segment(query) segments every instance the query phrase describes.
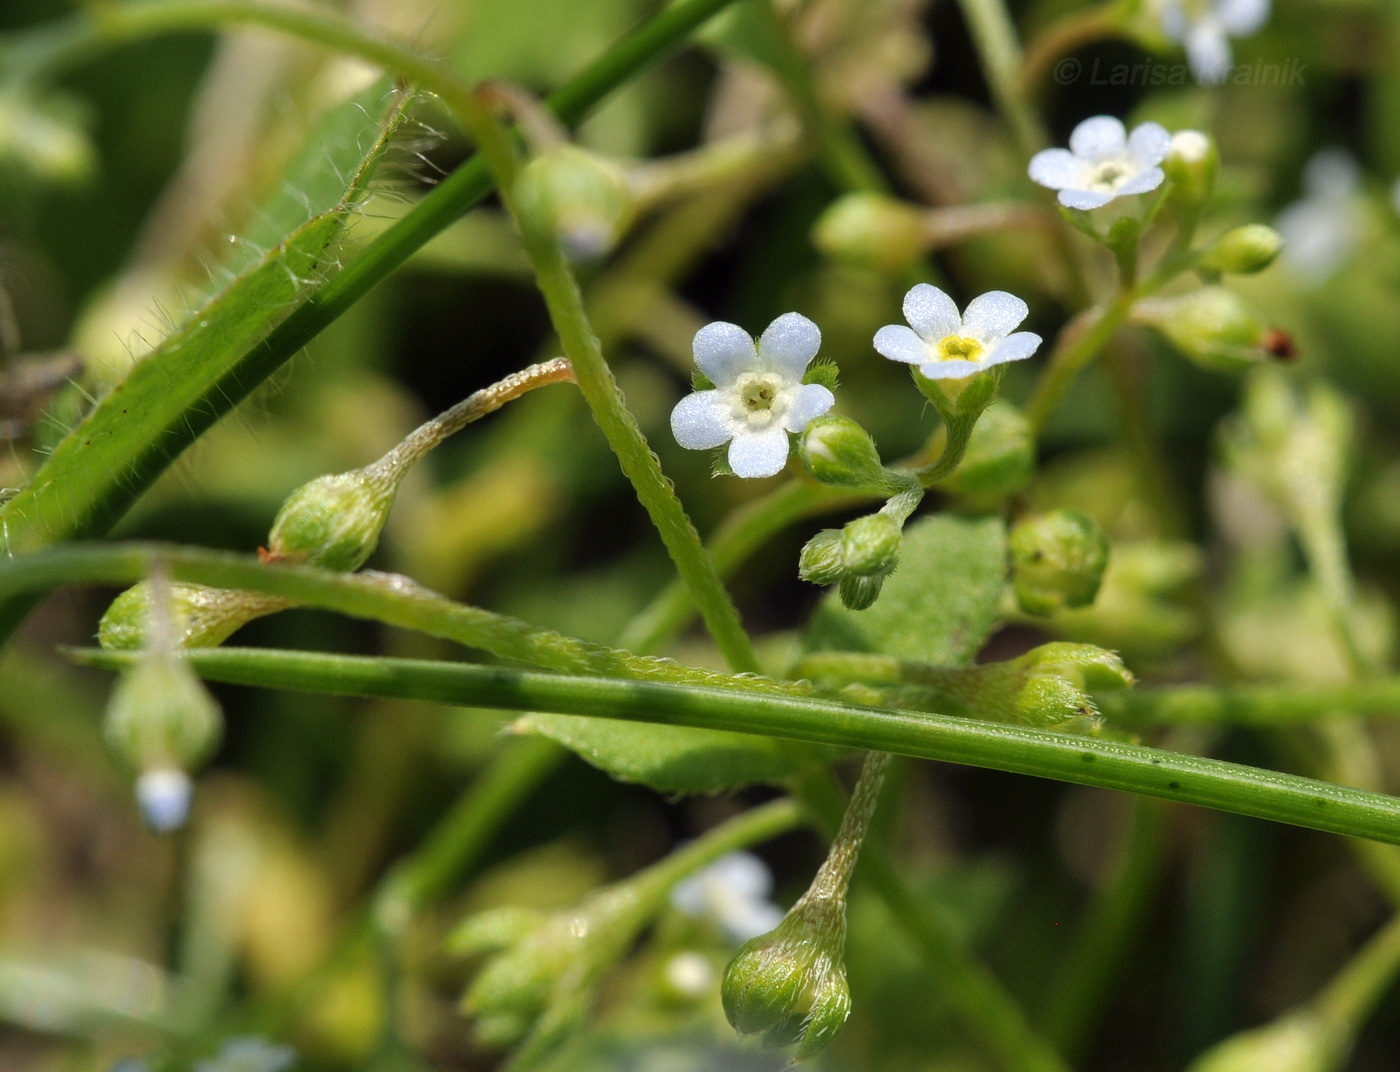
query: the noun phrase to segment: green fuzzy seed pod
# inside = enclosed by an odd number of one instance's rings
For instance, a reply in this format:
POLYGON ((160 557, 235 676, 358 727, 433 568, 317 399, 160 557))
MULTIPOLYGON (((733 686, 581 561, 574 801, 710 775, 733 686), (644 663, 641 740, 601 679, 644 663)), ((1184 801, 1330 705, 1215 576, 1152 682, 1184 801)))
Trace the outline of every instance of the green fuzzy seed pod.
POLYGON ((845 574, 862 577, 887 576, 895 569, 902 540, 902 527, 896 519, 886 514, 877 513, 853 520, 842 529, 841 552, 845 574))
POLYGON ((823 214, 814 228, 813 240, 818 249, 831 258, 875 270, 885 275, 895 275, 915 264, 923 254, 926 242, 922 213, 915 206, 883 195, 871 193, 853 193, 837 199, 823 214))
POLYGON ((849 418, 832 415, 817 417, 809 423, 800 440, 799 455, 804 465, 816 480, 824 484, 846 487, 865 487, 879 484, 885 474, 874 442, 864 428, 849 418))
POLYGON ((1283 246, 1282 237, 1274 229, 1262 224, 1250 224, 1229 230, 1217 241, 1203 259, 1202 267, 1222 272, 1238 274, 1253 274, 1261 271, 1273 263, 1283 246))
POLYGON ((1154 299, 1140 303, 1135 309, 1136 318, 1159 329, 1184 356, 1203 368, 1228 373, 1244 371, 1267 360, 1270 355, 1265 346, 1267 334, 1265 327, 1246 308, 1239 298, 1223 287, 1210 286, 1176 298, 1154 299))
POLYGON ((953 474, 939 485, 951 493, 981 502, 994 502, 1022 490, 1034 475, 1036 459, 1035 435, 1029 421, 1021 410, 1007 402, 999 401, 989 406, 975 425, 962 461, 953 474))
POLYGON ((191 668, 179 658, 154 654, 143 657, 117 683, 108 706, 104 729, 109 744, 135 771, 144 772, 156 769, 195 770, 212 753, 222 733, 222 716, 217 704, 191 668))
MULTIPOLYGON (((248 621, 287 607, 290 602, 277 596, 190 584, 173 584, 169 588, 172 623, 171 645, 175 648, 216 647, 248 621)), ((108 650, 138 650, 146 645, 152 606, 150 582, 143 581, 121 593, 108 608, 98 626, 99 645, 108 650)))
POLYGON ((842 541, 842 530, 826 529, 815 534, 802 549, 799 564, 799 575, 802 580, 821 585, 835 584, 842 578, 844 571, 841 549, 842 541))
POLYGON ((799 902, 773 931, 744 943, 726 969, 720 991, 729 1023, 742 1035, 759 1035, 764 1046, 772 1047, 797 1046, 795 1060, 805 1060, 823 1049, 842 1029, 852 1007, 843 962, 845 932, 843 902, 825 899, 799 902))
POLYGON ((612 163, 580 148, 566 145, 551 149, 532 160, 521 172, 514 191, 518 210, 529 226, 553 231, 571 261, 590 261, 605 255, 617 244, 637 213, 634 196, 623 171, 612 163))
POLYGON ((1097 523, 1083 513, 1073 510, 1058 510, 1020 522, 1011 532, 1010 545, 1014 587, 1020 607, 1030 614, 1048 615, 1062 608, 1086 606, 1094 601, 1108 562, 1108 544, 1097 523))
POLYGON ((367 469, 317 478, 293 492, 280 509, 269 534, 269 560, 310 565, 336 571, 353 571, 364 563, 374 550, 394 499, 397 483, 367 469))

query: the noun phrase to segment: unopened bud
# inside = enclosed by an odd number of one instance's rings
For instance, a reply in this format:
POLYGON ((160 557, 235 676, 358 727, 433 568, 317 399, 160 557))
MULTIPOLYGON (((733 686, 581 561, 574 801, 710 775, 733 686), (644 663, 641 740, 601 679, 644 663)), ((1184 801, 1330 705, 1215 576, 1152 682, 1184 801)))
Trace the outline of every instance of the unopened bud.
POLYGON ((553 229, 570 260, 587 261, 600 258, 614 247, 631 223, 636 211, 634 196, 622 169, 600 157, 575 146, 565 145, 547 150, 524 167, 516 183, 515 196, 520 213, 531 225, 553 229))
MULTIPOLYGON (((243 625, 256 618, 289 607, 292 602, 278 596, 192 584, 172 584, 169 589, 171 617, 171 646, 177 648, 216 647, 243 625)), ((146 645, 152 610, 151 582, 143 581, 123 592, 114 599, 98 625, 98 641, 103 648, 111 650, 137 650, 146 645)))
POLYGON ((845 572, 842 557, 842 531, 837 529, 825 529, 816 534, 802 549, 799 564, 799 575, 802 580, 821 585, 829 585, 838 582, 845 572))
POLYGON ((1091 603, 1098 591, 1108 560, 1108 544, 1097 523, 1080 511, 1062 509, 1022 521, 1012 531, 1009 542, 1013 572, 1013 583, 1019 605, 1028 613, 1047 615, 1065 607, 1080 607, 1091 603))
POLYGON ((885 474, 874 442, 862 426, 849 418, 833 415, 825 415, 815 419, 808 424, 800 440, 799 454, 805 467, 820 483, 837 486, 858 487, 877 485, 885 474))
POLYGON ((795 1060, 810 1058, 827 1045, 843 1027, 852 1007, 843 964, 845 934, 844 901, 830 897, 799 901, 775 930, 745 943, 725 970, 721 991, 724 1009, 729 1022, 742 1035, 760 1034, 762 1043, 769 1047, 797 1046, 795 1060))
POLYGON ((850 610, 864 610, 871 606, 878 597, 886 579, 884 575, 861 576, 848 574, 841 578, 838 589, 840 599, 844 607, 850 610))
POLYGON ((1219 168, 1219 156, 1216 146, 1208 136, 1196 130, 1181 130, 1172 135, 1169 153, 1161 165, 1170 183, 1170 196, 1178 202, 1198 207, 1208 200, 1214 188, 1219 168))
POLYGON ((1202 267, 1221 272, 1240 274, 1253 274, 1261 271, 1273 263, 1283 246, 1283 239, 1273 228, 1260 224, 1249 224, 1230 230, 1219 238, 1202 260, 1202 267))
POLYGON ((980 500, 997 500, 1021 490, 1034 475, 1036 457, 1035 436, 1031 424, 1022 411, 1008 402, 998 401, 987 408, 975 425, 962 460, 953 474, 940 483, 940 487, 957 495, 980 500))
POLYGON ((375 549, 397 490, 397 482, 373 466, 361 470, 319 477, 294 491, 279 510, 269 534, 269 547, 264 557, 270 561, 312 565, 335 571, 353 571, 363 564, 375 549))
POLYGON ((1268 332, 1233 293, 1220 286, 1209 286, 1179 297, 1144 300, 1134 307, 1134 318, 1157 328, 1189 359, 1204 368, 1224 372, 1243 371, 1268 359, 1268 332))
POLYGON ((876 513, 852 520, 842 531, 841 552, 845 573, 861 577, 886 576, 895 568, 902 540, 902 526, 895 518, 883 513, 876 513))
POLYGON ((151 829, 160 834, 182 827, 188 817, 193 794, 193 785, 188 774, 176 768, 156 768, 143 772, 137 779, 135 793, 142 813, 151 829))
POLYGON ((838 199, 822 215, 815 226, 813 238, 817 248, 830 257, 893 275, 913 265, 923 254, 926 244, 923 215, 917 207, 884 195, 871 193, 852 193, 838 199))

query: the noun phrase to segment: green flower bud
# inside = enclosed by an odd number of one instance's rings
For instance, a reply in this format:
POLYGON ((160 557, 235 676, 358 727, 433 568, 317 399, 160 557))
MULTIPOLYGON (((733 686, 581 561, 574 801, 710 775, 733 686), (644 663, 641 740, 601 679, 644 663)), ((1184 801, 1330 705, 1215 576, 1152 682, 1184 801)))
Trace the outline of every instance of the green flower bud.
POLYGON ((1219 169, 1219 155, 1215 144, 1206 134, 1193 130, 1181 130, 1172 135, 1170 152, 1161 165, 1170 183, 1170 196, 1177 203, 1194 208, 1204 205, 1213 192, 1219 169))
POLYGON ((269 548, 264 557, 270 561, 312 565, 336 571, 353 571, 365 562, 374 550, 397 491, 397 481, 374 465, 357 471, 320 477, 300 487, 287 498, 274 521, 269 536, 269 548))
POLYGON ((837 199, 819 218, 813 233, 814 244, 827 256, 891 275, 901 272, 918 261, 926 246, 926 232, 922 213, 917 207, 884 195, 872 193, 852 193, 837 199))
POLYGON ((821 585, 830 585, 838 582, 844 574, 844 565, 842 557, 842 529, 824 529, 815 535, 802 549, 799 564, 799 575, 802 580, 821 585))
POLYGON ((873 605, 881 592, 885 579, 884 575, 863 576, 857 575, 844 575, 840 581, 838 590, 842 605, 851 610, 863 610, 873 605))
POLYGON ((191 788, 187 772, 201 765, 212 752, 221 735, 222 719, 219 707, 186 662, 167 653, 153 652, 142 657, 116 684, 106 714, 105 733, 110 746, 138 773, 137 796, 150 826, 161 832, 182 825, 188 810, 191 788))
POLYGON ((845 573, 861 577, 888 576, 895 568, 902 539, 902 526, 895 518, 883 513, 876 513, 852 520, 842 531, 841 552, 845 573))
POLYGON ((800 440, 799 455, 805 467, 821 483, 835 486, 862 487, 880 484, 885 473, 873 440, 860 424, 849 418, 833 415, 825 415, 815 419, 808 424, 800 440))
POLYGON ((56 185, 77 186, 87 182, 96 171, 97 157, 87 131, 81 106, 70 99, 48 95, 42 101, 22 91, 12 90, 0 95, 0 168, 17 167, 39 179, 56 185))
POLYGON ((1188 1072, 1330 1072, 1344 1063, 1347 1048, 1319 1018, 1308 1012, 1298 1012, 1281 1018, 1270 1024, 1232 1036, 1207 1051, 1189 1066, 1188 1072))
MULTIPOLYGON (((250 620, 291 606, 291 601, 277 596, 191 584, 172 584, 169 589, 172 621, 171 644, 175 648, 216 647, 250 620)), ((136 650, 146 645, 152 609, 152 593, 149 581, 143 581, 116 596, 99 623, 98 640, 102 647, 111 650, 136 650)))
POLYGON ((1261 224, 1250 224, 1232 229, 1219 238, 1202 260, 1201 266, 1209 270, 1238 274, 1254 274, 1268 267, 1275 259, 1282 248, 1283 240, 1276 230, 1261 224))
POLYGON ((1031 614, 1048 615, 1064 607, 1081 607, 1093 602, 1108 563, 1108 543, 1097 523, 1077 510, 1058 510, 1019 522, 1012 531, 1009 542, 1016 596, 1021 608, 1031 614))
POLYGON ((1034 475, 1036 458, 1035 436, 1031 424, 1022 411, 1008 402, 998 401, 988 407, 975 425, 962 460, 953 474, 942 481, 939 486, 954 494, 980 501, 995 501, 1020 491, 1034 475))
POLYGON ((1267 346, 1269 333, 1234 294, 1220 286, 1209 286, 1179 297, 1143 300, 1134 307, 1134 318, 1159 329, 1186 357, 1202 367, 1219 372, 1239 372, 1266 361, 1270 355, 1267 346))
POLYGON ((727 967, 720 990, 728 1022, 742 1035, 759 1034, 764 1045, 774 1047, 797 1045, 795 1060, 801 1061, 815 1055, 841 1031, 852 1007, 843 964, 845 937, 845 901, 832 896, 800 900, 774 930, 744 944, 727 967))
POLYGON ((637 211, 633 194, 622 169, 600 157, 575 146, 563 145, 540 154, 523 169, 516 183, 515 196, 520 214, 531 226, 553 230, 571 261, 589 261, 603 256, 613 248, 630 225, 637 211))

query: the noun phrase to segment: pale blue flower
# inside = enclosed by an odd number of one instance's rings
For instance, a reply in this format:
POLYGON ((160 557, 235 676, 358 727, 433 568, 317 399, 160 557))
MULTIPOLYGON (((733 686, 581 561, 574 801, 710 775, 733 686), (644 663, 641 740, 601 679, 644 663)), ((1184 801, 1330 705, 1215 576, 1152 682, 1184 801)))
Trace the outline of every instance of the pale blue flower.
POLYGON ((780 923, 785 913, 769 900, 773 885, 772 874, 762 860, 750 853, 741 851, 728 854, 676 885, 672 892, 672 905, 685 914, 710 920, 720 928, 731 942, 737 945, 771 931, 780 923))
POLYGON ((1162 0, 1160 10, 1163 29, 1168 37, 1184 46, 1192 72, 1199 82, 1206 84, 1219 84, 1227 78, 1233 58, 1229 38, 1249 35, 1259 29, 1269 17, 1271 0, 1162 0))
POLYGON ((930 379, 966 377, 996 365, 1030 357, 1043 340, 1032 332, 1013 332, 1029 313, 1024 301, 1004 291, 988 292, 972 300, 961 315, 951 297, 935 286, 919 283, 904 296, 903 313, 910 326, 890 325, 881 328, 874 337, 874 348, 886 358, 918 366, 921 374, 930 379))
POLYGON ((1058 191, 1058 201, 1066 207, 1083 210, 1098 208, 1121 196, 1144 193, 1160 186, 1166 176, 1160 166, 1170 150, 1171 136, 1161 125, 1150 122, 1139 125, 1128 135, 1121 121, 1111 116, 1095 116, 1081 122, 1070 135, 1069 149, 1053 148, 1036 153, 1029 163, 1029 176, 1036 183, 1058 191))

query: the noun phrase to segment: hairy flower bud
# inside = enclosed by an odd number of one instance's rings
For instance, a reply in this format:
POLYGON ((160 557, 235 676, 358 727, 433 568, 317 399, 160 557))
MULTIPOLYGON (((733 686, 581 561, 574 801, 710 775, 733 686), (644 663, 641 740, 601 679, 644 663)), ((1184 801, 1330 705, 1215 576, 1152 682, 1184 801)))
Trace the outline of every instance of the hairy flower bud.
POLYGON ((1201 262, 1201 267, 1221 272, 1239 274, 1253 274, 1261 271, 1273 263, 1283 246, 1283 239, 1273 228, 1260 224, 1249 224, 1232 229, 1220 237, 1210 249, 1201 262))
POLYGON ((844 566, 842 556, 842 529, 824 529, 815 535, 802 549, 799 562, 799 575, 802 580, 821 585, 830 585, 838 582, 844 574, 844 566))
POLYGON ((338 571, 355 571, 374 551, 396 493, 398 482, 375 465, 358 470, 319 477, 300 487, 289 496, 277 514, 269 534, 269 548, 264 557, 271 561, 311 565, 338 571))
POLYGON ((893 275, 911 266, 922 256, 926 243, 923 215, 917 207, 881 194, 861 192, 849 194, 838 199, 820 217, 812 234, 817 248, 830 257, 893 275))
POLYGON ((543 152, 522 170, 516 184, 515 195, 519 212, 533 226, 553 229, 570 260, 587 261, 602 257, 616 245, 636 214, 635 199, 624 172, 611 162, 576 146, 562 145, 543 152))
POLYGON ((886 474, 873 440, 861 425, 849 418, 829 414, 818 417, 809 423, 800 440, 799 453, 804 466, 821 483, 837 486, 863 487, 879 484, 886 474))
POLYGON ((1049 615, 1063 607, 1081 607, 1093 602, 1108 563, 1108 544, 1097 523, 1080 511, 1061 509, 1022 521, 1011 532, 1009 543, 1013 572, 1013 584, 1019 604, 1027 613, 1049 615))
POLYGON ((1161 165, 1170 183, 1170 195, 1177 203, 1196 208, 1203 206, 1213 192, 1219 169, 1219 154, 1214 142, 1207 135, 1195 130, 1181 130, 1172 135, 1169 153, 1161 165))
POLYGON ((895 568, 902 539, 902 526, 895 518, 883 513, 876 513, 852 520, 842 531, 841 544, 842 561, 846 572, 858 576, 887 576, 895 568))
POLYGON ((1240 372, 1269 359, 1268 332, 1233 293, 1220 286, 1209 286, 1178 297, 1147 299, 1134 306, 1134 319, 1157 328, 1189 359, 1204 368, 1222 372, 1240 372))
MULTIPOLYGON (((192 584, 174 584, 170 586, 171 642, 174 648, 216 647, 250 620, 291 606, 291 601, 278 596, 192 584)), ((135 650, 145 646, 152 612, 152 594, 150 582, 142 581, 118 595, 104 614, 98 626, 98 641, 103 648, 111 650, 135 650)))
POLYGON ((800 900, 775 929, 744 944, 725 970, 721 991, 725 1013, 732 1026, 742 1035, 758 1034, 765 1046, 780 1047, 797 1044, 796 1061, 814 1056, 838 1034, 850 1013, 851 1003, 844 970, 845 907, 843 898, 820 897, 800 900))
POLYGON ((849 610, 863 610, 873 605, 882 590, 885 579, 885 575, 873 575, 865 576, 849 574, 841 578, 838 588, 839 596, 843 605, 849 610))

